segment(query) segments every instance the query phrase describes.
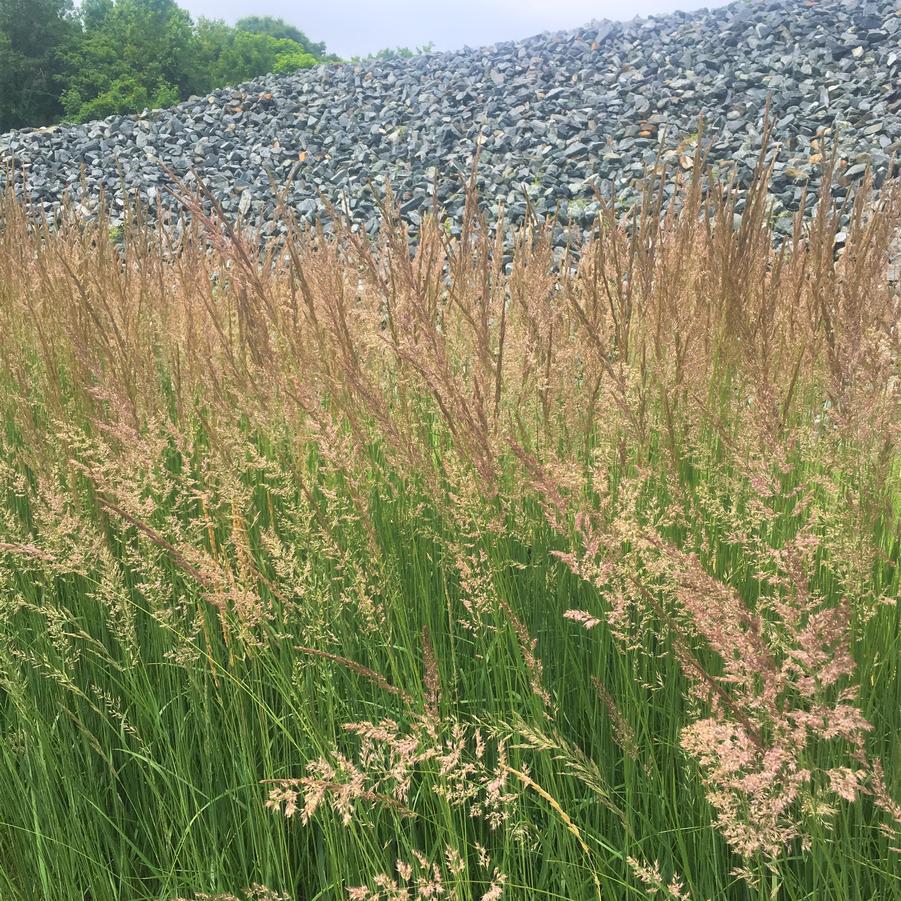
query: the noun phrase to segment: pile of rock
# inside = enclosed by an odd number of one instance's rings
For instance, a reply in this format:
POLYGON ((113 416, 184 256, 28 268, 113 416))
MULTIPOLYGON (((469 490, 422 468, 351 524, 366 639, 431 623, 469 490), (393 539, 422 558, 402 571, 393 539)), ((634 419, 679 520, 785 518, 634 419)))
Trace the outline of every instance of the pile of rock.
POLYGON ((747 182, 759 155, 766 103, 781 150, 772 182, 778 228, 786 230, 799 203, 813 204, 823 158, 837 148, 840 169, 835 192, 852 190, 871 166, 878 183, 901 148, 901 6, 894 0, 749 0, 718 9, 621 23, 597 22, 580 29, 487 47, 394 60, 325 66, 288 76, 268 76, 166 109, 79 125, 0 135, 0 155, 25 198, 38 210, 53 212, 67 193, 90 216, 102 193, 116 211, 137 193, 148 203, 178 204, 169 190, 174 176, 190 186, 200 178, 227 213, 273 235, 280 229, 277 194, 309 221, 318 216, 326 199, 347 210, 359 227, 371 233, 379 227, 378 198, 391 183, 404 217, 415 226, 435 196, 455 228, 474 154, 479 149, 478 186, 489 214, 503 206, 512 223, 522 219, 530 205, 538 215, 558 212, 562 226, 575 230, 591 223, 598 209, 595 189, 628 204, 646 168, 661 157, 674 168, 691 169, 701 119, 712 162, 747 182))

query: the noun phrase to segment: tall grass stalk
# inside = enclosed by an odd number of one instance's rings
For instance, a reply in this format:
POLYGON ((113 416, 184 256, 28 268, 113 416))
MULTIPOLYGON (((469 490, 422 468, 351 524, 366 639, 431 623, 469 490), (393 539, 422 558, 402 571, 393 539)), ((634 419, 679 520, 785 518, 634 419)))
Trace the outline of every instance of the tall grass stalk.
POLYGON ((899 651, 899 299, 884 279, 888 247, 901 219, 898 191, 859 195, 840 257, 827 181, 814 218, 778 247, 769 226, 765 163, 754 186, 705 191, 699 174, 664 212, 655 185, 631 218, 605 210, 584 248, 558 259, 549 222, 520 229, 511 267, 504 266, 505 236, 486 222, 472 194, 459 239, 450 239, 438 215, 425 219, 415 245, 388 203, 383 233, 372 243, 338 220, 331 233, 288 225, 285 239, 262 248, 197 199, 183 231, 155 230, 136 212, 114 244, 103 221, 87 226, 65 216, 50 229, 7 198, 0 220, 0 898, 15 900, 512 898, 883 899, 898 897, 899 651))

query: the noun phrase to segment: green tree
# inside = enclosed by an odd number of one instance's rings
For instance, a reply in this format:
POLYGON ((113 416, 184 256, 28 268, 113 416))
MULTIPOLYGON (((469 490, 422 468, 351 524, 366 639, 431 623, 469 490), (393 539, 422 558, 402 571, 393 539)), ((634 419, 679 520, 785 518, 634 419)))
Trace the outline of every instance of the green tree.
POLYGON ((65 55, 66 72, 62 80, 61 100, 67 117, 80 121, 110 113, 135 111, 146 105, 171 104, 179 100, 190 70, 194 31, 190 15, 172 0, 84 0, 81 15, 84 30, 70 43, 65 55))
POLYGON ((61 98, 64 110, 70 111, 70 117, 82 122, 102 118, 116 114, 125 114, 148 108, 161 108, 176 105, 181 99, 177 88, 164 82, 159 82, 153 90, 134 76, 124 75, 115 79, 106 90, 88 100, 84 100, 75 90, 71 89, 64 92, 61 98))
POLYGON ((233 28, 220 21, 201 19, 196 25, 192 69, 189 81, 192 93, 205 93, 223 85, 239 83, 272 72, 286 73, 315 65, 320 59, 289 38, 278 38, 273 35, 233 28))
POLYGON ((405 46, 389 47, 383 48, 364 57, 358 56, 351 57, 353 62, 362 62, 368 60, 388 60, 397 58, 408 59, 418 55, 433 53, 435 48, 433 42, 430 41, 423 45, 418 46, 414 49, 405 46))
POLYGON ((313 66, 323 58, 325 45, 311 41, 303 32, 282 20, 269 17, 249 17, 233 28, 223 22, 203 19, 196 23, 174 0, 83 0, 75 13, 72 0, 0 0, 0 131, 55 121, 61 116, 78 121, 172 105, 189 96, 273 72, 286 73, 313 66))
POLYGON ((289 40, 299 44, 304 51, 317 58, 325 57, 325 44, 321 42, 312 42, 304 32, 281 19, 267 16, 250 16, 238 20, 235 25, 235 30, 268 35, 277 39, 289 40))
POLYGON ((0 132, 22 127, 45 124, 54 120, 61 112, 57 79, 63 68, 61 50, 77 30, 77 23, 72 14, 71 0, 0 0, 0 132))
POLYGON ((299 49, 280 52, 277 57, 272 71, 279 74, 285 74, 313 67, 319 60, 310 53, 299 49))

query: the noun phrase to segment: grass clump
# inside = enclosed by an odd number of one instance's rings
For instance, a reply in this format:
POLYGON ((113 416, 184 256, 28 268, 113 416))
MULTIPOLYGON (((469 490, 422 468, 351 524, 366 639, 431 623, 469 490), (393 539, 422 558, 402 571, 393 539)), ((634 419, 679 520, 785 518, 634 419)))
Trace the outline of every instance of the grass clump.
POLYGON ((115 247, 100 224, 43 228, 7 200, 0 245, 0 895, 10 899, 112 899, 691 898, 887 898, 897 894, 898 798, 899 301, 884 278, 888 249, 901 209, 893 189, 857 200, 843 256, 833 254, 838 221, 825 186, 816 217, 775 250, 762 172, 737 219, 731 190, 702 194, 699 174, 666 214, 652 188, 627 222, 605 211, 580 255, 555 259, 549 225, 521 229, 507 270, 502 226, 488 228, 471 196, 459 239, 426 217, 414 253, 392 209, 375 244, 338 222, 332 235, 290 227, 284 241, 261 249, 198 206, 179 240, 129 219, 115 247))

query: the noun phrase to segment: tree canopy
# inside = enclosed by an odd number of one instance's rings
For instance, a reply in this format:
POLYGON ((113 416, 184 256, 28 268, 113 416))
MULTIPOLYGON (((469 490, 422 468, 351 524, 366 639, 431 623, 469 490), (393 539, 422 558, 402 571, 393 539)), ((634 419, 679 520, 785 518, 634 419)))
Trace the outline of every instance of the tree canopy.
POLYGON ((64 71, 61 52, 79 32, 79 23, 73 15, 71 0, 0 0, 0 131, 28 123, 41 123, 54 120, 62 111, 58 80, 64 71))
POLYGON ((79 121, 139 111, 146 107, 170 106, 190 96, 271 72, 288 73, 336 57, 327 55, 324 43, 311 41, 300 29, 280 19, 262 16, 243 18, 233 27, 221 21, 202 19, 196 22, 173 0, 84 0, 76 10, 71 0, 0 0, 0 131, 49 124, 61 120, 79 121))
POLYGON ((301 46, 305 52, 317 57, 324 57, 326 53, 325 43, 311 41, 305 33, 281 19, 265 16, 252 16, 239 19, 235 25, 236 30, 259 34, 265 34, 275 38, 293 41, 301 46))

